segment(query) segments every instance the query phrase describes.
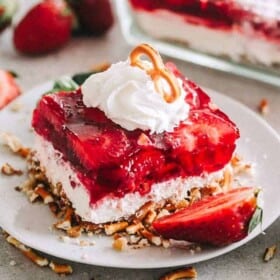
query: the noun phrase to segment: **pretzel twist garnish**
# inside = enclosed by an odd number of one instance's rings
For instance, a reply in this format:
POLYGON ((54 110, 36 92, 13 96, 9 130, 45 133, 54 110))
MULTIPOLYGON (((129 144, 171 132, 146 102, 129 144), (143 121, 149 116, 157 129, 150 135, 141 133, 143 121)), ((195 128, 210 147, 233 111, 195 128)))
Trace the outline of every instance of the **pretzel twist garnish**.
POLYGON ((178 99, 181 93, 180 88, 178 82, 176 78, 165 66, 162 60, 160 55, 157 51, 147 44, 141 44, 134 49, 130 54, 130 62, 132 66, 136 66, 145 71, 151 77, 154 82, 156 91, 162 96, 167 103, 171 103, 178 99), (151 68, 144 60, 140 60, 142 55, 146 55, 151 61, 151 68), (162 84, 162 80, 166 81, 169 87, 169 92, 164 89, 162 84))

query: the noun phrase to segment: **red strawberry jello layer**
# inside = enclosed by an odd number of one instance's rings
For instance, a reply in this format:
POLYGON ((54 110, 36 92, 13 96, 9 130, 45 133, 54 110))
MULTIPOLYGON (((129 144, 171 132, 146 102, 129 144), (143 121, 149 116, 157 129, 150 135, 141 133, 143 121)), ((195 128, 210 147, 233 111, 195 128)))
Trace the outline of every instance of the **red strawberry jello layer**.
POLYGON ((37 158, 45 168, 47 177, 52 184, 62 183, 63 190, 78 214, 85 220, 96 223, 106 222, 120 219, 132 215, 141 205, 150 200, 158 201, 172 197, 176 199, 181 199, 186 196, 188 190, 194 185, 202 187, 213 178, 221 177, 223 168, 231 159, 239 133, 235 125, 227 116, 211 103, 211 100, 202 89, 182 76, 173 64, 166 65, 181 82, 186 94, 185 101, 190 107, 188 117, 184 120, 171 132, 154 133, 138 129, 128 131, 108 118, 100 109, 86 107, 83 102, 81 90, 73 92, 61 92, 43 96, 34 112, 32 124, 35 130, 36 138, 35 150, 37 158))
POLYGON ((280 63, 280 35, 279 28, 280 24, 279 1, 271 0, 227 0, 223 1, 207 0, 165 0, 161 1, 145 0, 129 0, 132 9, 135 14, 137 22, 144 31, 154 37, 164 39, 179 41, 185 43, 191 48, 216 55, 227 56, 235 60, 241 60, 245 58, 251 62, 271 65, 280 63))

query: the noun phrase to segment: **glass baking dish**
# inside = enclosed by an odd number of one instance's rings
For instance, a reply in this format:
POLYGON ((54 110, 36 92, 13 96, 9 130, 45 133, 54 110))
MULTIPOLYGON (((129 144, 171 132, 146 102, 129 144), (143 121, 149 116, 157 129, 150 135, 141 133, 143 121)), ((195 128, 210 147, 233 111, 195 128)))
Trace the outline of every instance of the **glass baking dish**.
MULTIPOLYGON (((260 81, 280 87, 280 66, 271 67, 253 64, 248 62, 243 62, 241 63, 232 61, 226 58, 207 54, 188 48, 187 46, 180 43, 167 41, 160 39, 153 38, 145 33, 139 26, 127 0, 117 0, 116 5, 117 11, 121 26, 122 31, 125 38, 129 44, 134 45, 145 42, 150 44, 157 48, 162 53, 168 56, 203 66, 229 73, 260 81)), ((279 7, 279 19, 280 17, 280 5, 279 7)), ((280 31, 280 25, 279 27, 279 33, 280 31)))

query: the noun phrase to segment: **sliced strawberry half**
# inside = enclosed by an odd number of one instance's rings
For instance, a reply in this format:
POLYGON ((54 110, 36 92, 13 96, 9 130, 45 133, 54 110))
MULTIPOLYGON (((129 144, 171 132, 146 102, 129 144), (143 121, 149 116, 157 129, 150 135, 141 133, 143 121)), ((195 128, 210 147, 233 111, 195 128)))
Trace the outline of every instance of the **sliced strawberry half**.
POLYGON ((11 73, 8 72, 3 70, 0 70, 0 109, 2 108, 10 102, 20 94, 20 90, 16 83, 14 78, 11 73))
POLYGON ((226 193, 219 194, 215 196, 208 197, 174 214, 160 218, 153 223, 153 228, 161 235, 165 238, 170 238, 178 240, 184 240, 197 243, 219 246, 223 246, 240 240, 244 238, 248 235, 248 231, 253 229, 253 225, 256 226, 260 221, 261 215, 253 215, 260 209, 257 205, 257 193, 256 189, 249 187, 241 187, 232 190, 226 193))

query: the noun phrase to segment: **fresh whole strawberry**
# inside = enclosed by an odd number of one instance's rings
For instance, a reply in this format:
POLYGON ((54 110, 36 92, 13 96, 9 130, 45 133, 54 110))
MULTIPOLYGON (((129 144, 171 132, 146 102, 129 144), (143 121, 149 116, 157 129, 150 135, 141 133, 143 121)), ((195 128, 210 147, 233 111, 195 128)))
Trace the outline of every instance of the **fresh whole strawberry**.
POLYGON ((161 235, 165 238, 170 238, 178 240, 184 240, 197 243, 218 246, 223 246, 240 240, 246 237, 261 220, 262 213, 261 209, 257 206, 257 193, 256 189, 248 187, 240 187, 225 193, 207 197, 196 203, 182 210, 168 216, 163 217, 157 220, 153 224, 153 228, 161 235))
POLYGON ((16 11, 17 7, 17 1, 15 0, 0 0, 0 34, 11 22, 12 18, 16 11))
POLYGON ((33 7, 19 23, 14 30, 14 44, 17 50, 23 53, 30 54, 43 54, 57 49, 63 46, 70 39, 73 20, 73 16, 67 4, 62 0, 46 0, 33 7))
POLYGON ((106 33, 114 23, 113 13, 111 7, 109 0, 68 0, 68 1, 75 12, 82 32, 85 32, 93 35, 100 36, 106 33))
POLYGON ((0 109, 2 108, 15 98, 20 94, 20 90, 16 83, 14 78, 12 74, 10 72, 2 70, 0 70, 0 109))

